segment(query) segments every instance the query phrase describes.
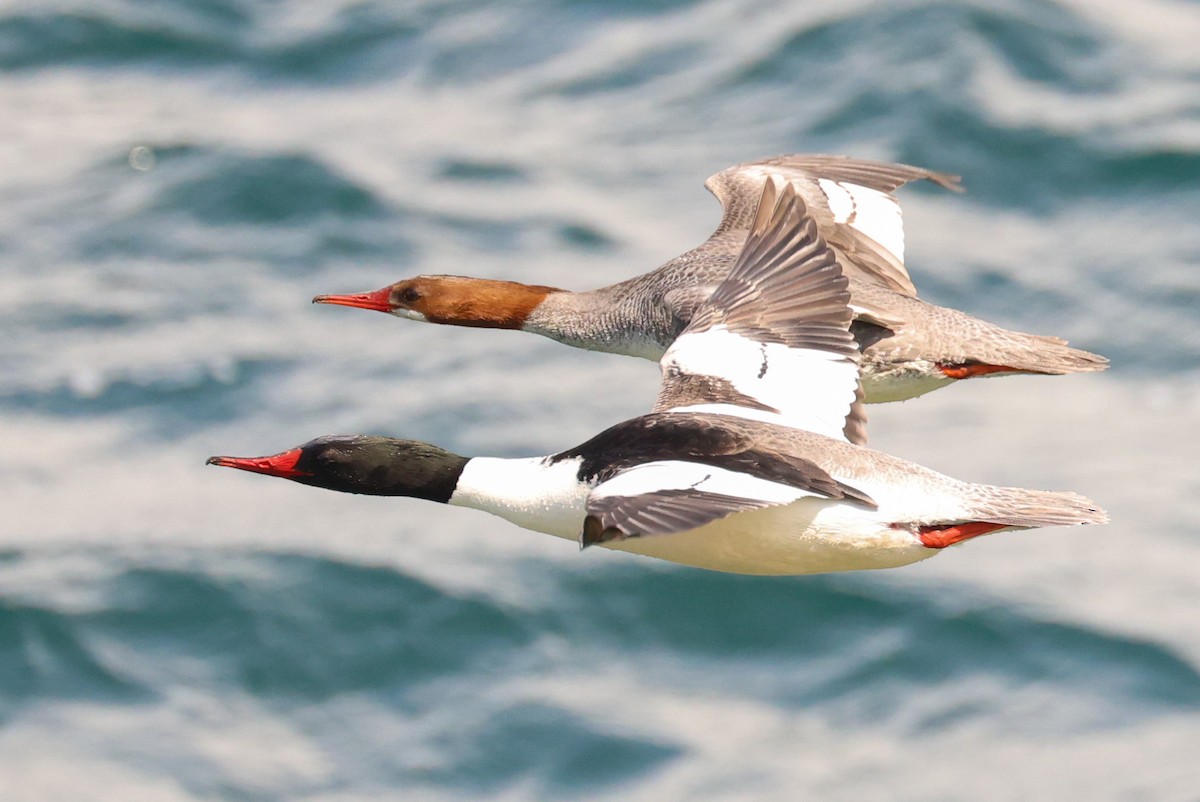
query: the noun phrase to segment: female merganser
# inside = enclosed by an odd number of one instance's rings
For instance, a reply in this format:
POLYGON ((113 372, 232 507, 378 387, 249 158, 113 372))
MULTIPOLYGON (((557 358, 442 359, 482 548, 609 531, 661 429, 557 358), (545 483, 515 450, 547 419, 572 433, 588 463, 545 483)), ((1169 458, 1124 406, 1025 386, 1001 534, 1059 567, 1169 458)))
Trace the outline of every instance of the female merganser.
POLYGON ((576 293, 552 287, 456 276, 417 276, 372 292, 348 295, 318 295, 313 302, 371 309, 414 320, 451 325, 525 330, 577 347, 659 360, 683 330, 698 307, 728 273, 741 250, 766 177, 776 176, 792 183, 848 278, 854 322, 851 328, 862 354, 862 377, 866 403, 905 400, 965 378, 1020 374, 1062 374, 1106 369, 1106 358, 1067 346, 1063 339, 1006 330, 958 311, 920 301, 904 265, 904 238, 900 207, 891 192, 909 181, 925 179, 957 191, 958 177, 909 166, 820 155, 790 155, 731 167, 708 178, 705 185, 723 205, 722 223, 703 245, 671 260, 647 274, 597 290, 576 293))
POLYGON ((689 325, 661 359, 663 382, 654 412, 615 425, 579 446, 550 456, 527 459, 466 458, 426 443, 373 436, 328 436, 273 456, 257 458, 211 457, 208 463, 276 476, 342 492, 415 497, 484 510, 533 530, 709 569, 750 574, 795 574, 895 567, 930 557, 945 547, 995 530, 1105 522, 1108 515, 1080 495, 970 484, 845 440, 844 423, 857 405, 858 372, 846 278, 793 185, 767 180, 745 244, 730 274, 690 317, 689 325))

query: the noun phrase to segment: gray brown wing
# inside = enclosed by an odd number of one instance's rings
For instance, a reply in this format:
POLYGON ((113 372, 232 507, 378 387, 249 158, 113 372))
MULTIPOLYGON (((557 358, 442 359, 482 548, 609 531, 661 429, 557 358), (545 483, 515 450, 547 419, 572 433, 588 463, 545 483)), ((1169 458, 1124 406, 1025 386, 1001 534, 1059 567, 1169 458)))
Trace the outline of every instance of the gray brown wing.
POLYGON ((874 508, 876 503, 864 492, 837 480, 813 461, 790 452, 795 433, 786 428, 714 414, 666 414, 651 414, 615 427, 592 444, 591 449, 620 452, 605 459, 610 464, 620 464, 628 449, 622 446, 628 436, 639 431, 657 443, 637 442, 642 456, 608 474, 593 488, 586 501, 587 520, 582 536, 584 546, 631 537, 671 534, 696 528, 738 512, 788 504, 805 497, 846 500, 874 508))
POLYGON ((704 492, 691 489, 669 489, 648 492, 632 496, 609 496, 589 503, 581 538, 581 547, 585 547, 637 537, 678 533, 694 529, 737 512, 773 507, 777 502, 704 492))
POLYGON ((848 331, 853 315, 849 307, 848 283, 834 257, 819 234, 815 221, 809 216, 805 202, 793 185, 773 181, 765 181, 756 215, 745 244, 731 272, 696 313, 684 334, 703 332, 719 325, 734 333, 762 343, 780 343, 792 348, 816 348, 852 358, 857 351, 848 331))
POLYGON ((901 163, 891 163, 853 158, 839 155, 817 154, 790 154, 763 160, 757 163, 788 169, 795 169, 832 180, 852 182, 882 192, 892 192, 907 183, 917 180, 927 180, 944 188, 957 192, 962 192, 960 176, 926 169, 901 163))
POLYGON ((730 231, 747 230, 753 218, 765 175, 769 173, 800 183, 797 188, 806 203, 816 210, 829 204, 825 194, 817 194, 813 183, 819 179, 852 183, 883 193, 890 193, 911 181, 926 180, 953 191, 962 192, 960 176, 908 165, 850 158, 845 156, 818 154, 790 154, 731 166, 710 176, 704 184, 723 206, 723 218, 714 235, 730 231))
POLYGON ((663 304, 678 321, 690 321, 697 309, 705 303, 715 288, 717 284, 699 284, 682 286, 668 290, 663 296, 663 304))
POLYGON ((676 410, 701 405, 722 405, 724 413, 764 419, 763 411, 781 423, 843 440, 858 384, 857 349, 849 330, 852 317, 846 280, 793 185, 773 177, 764 182, 759 208, 744 246, 729 274, 700 308, 662 358, 663 381, 655 411, 676 410))
POLYGON ((891 193, 906 183, 917 180, 927 180, 949 189, 960 191, 959 177, 913 166, 814 154, 795 154, 736 165, 710 176, 705 185, 723 205, 723 219, 709 242, 720 239, 727 233, 747 229, 754 218, 755 209, 766 175, 775 175, 794 184, 818 224, 821 234, 837 254, 848 274, 862 277, 904 294, 915 296, 916 290, 904 266, 903 255, 903 234, 898 205, 891 193))

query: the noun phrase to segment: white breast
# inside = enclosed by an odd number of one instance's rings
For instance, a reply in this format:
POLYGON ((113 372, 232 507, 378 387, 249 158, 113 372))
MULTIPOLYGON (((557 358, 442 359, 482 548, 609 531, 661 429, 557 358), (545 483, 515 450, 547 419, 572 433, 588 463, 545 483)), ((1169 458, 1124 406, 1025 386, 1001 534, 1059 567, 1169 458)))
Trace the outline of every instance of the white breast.
POLYGON ((517 459, 479 457, 468 460, 448 504, 482 510, 500 516, 522 527, 573 540, 578 539, 585 517, 585 502, 590 488, 578 480, 581 459, 563 460, 552 464, 544 457, 517 459))
POLYGON ((824 499, 804 498, 785 506, 740 513, 686 533, 633 539, 610 544, 612 548, 712 570, 759 575, 789 575, 898 567, 933 556, 937 551, 925 547, 907 530, 891 528, 876 512, 858 505, 824 499))

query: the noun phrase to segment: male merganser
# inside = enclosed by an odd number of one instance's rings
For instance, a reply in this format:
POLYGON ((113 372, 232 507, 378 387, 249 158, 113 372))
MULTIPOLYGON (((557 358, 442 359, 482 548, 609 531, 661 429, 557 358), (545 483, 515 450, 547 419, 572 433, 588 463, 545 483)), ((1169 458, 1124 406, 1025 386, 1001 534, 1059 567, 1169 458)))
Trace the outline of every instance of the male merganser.
POLYGON ((1062 374, 1106 369, 1106 358, 1067 346, 1061 339, 1006 330, 959 311, 922 302, 904 266, 904 235, 899 204, 891 192, 909 181, 924 179, 957 191, 958 177, 910 166, 819 155, 790 155, 731 167, 708 178, 705 185, 724 206, 721 224, 705 243, 644 275, 593 291, 573 292, 547 286, 455 276, 425 275, 403 280, 377 291, 347 295, 318 295, 313 302, 378 310, 413 320, 452 325, 527 330, 576 347, 659 360, 685 327, 694 312, 731 269, 740 252, 766 178, 774 175, 792 183, 849 279, 854 334, 862 354, 862 377, 866 403, 906 400, 966 378, 1020 374, 1062 374))
POLYGON ((211 457, 208 463, 275 476, 342 492, 413 497, 488 511, 529 529, 708 569, 751 574, 795 574, 895 567, 930 557, 947 546, 1000 529, 1102 523, 1108 516, 1091 501, 1076 494, 970 484, 845 440, 845 421, 857 405, 858 370, 846 278, 794 185, 767 180, 745 244, 729 276, 696 309, 684 331, 661 359, 663 381, 654 412, 617 424, 571 450, 533 459, 466 458, 427 443, 372 436, 328 436, 273 456, 256 458, 211 457))

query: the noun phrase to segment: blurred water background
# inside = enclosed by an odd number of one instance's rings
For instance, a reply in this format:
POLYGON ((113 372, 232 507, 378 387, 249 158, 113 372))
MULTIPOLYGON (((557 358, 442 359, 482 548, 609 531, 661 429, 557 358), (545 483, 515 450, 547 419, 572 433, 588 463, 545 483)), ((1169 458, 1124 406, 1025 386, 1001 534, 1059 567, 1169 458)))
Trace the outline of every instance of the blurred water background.
POLYGON ((1200 800, 1200 475, 1194 460, 1200 437, 1200 6, 1171 0, 977 0, 973 2, 460 0, 454 2, 30 0, 0 4, 0 800, 686 800, 1200 800), (1106 375, 973 381, 903 405, 871 408, 873 445, 965 479, 1086 492, 1112 512, 1110 527, 1001 533, 896 572, 781 579, 723 576, 575 546, 473 512, 414 501, 347 496, 203 466, 209 454, 269 455, 324 433, 374 432, 430 440, 462 453, 519 456, 557 451, 650 406, 658 384, 655 364, 569 349, 525 334, 416 325, 377 314, 308 304, 314 293, 366 291, 416 273, 460 273, 585 289, 633 276, 702 241, 720 216, 701 181, 728 164, 788 152, 828 152, 901 161, 962 174, 968 194, 904 188, 910 269, 923 296, 1014 328, 1059 335, 1114 360, 1106 375))

